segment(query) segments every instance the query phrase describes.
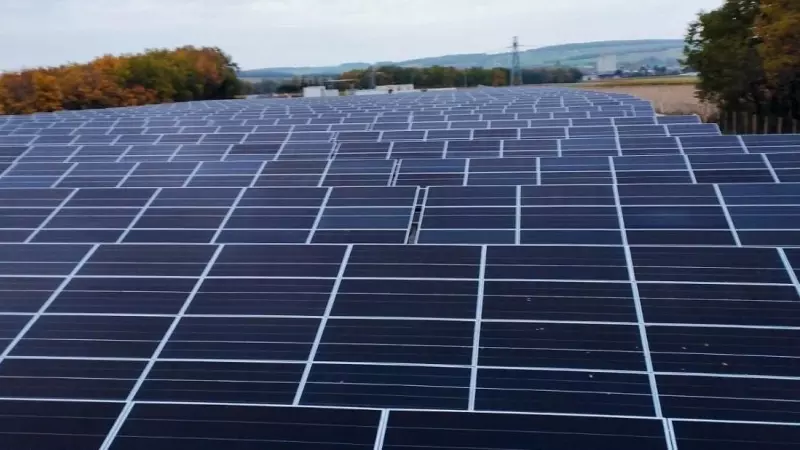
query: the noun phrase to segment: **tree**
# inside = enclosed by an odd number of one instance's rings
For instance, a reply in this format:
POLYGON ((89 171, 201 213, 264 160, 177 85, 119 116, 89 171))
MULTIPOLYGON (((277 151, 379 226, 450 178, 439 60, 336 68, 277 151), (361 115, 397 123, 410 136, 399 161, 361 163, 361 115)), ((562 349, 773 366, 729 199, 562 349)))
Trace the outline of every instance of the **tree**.
POLYGON ((52 74, 41 71, 34 71, 31 75, 31 81, 33 93, 30 99, 30 106, 34 112, 50 112, 62 110, 64 97, 59 84, 58 78, 52 74))
POLYGON ((702 100, 711 102, 726 110, 753 109, 759 113, 764 103, 765 78, 758 49, 759 41, 753 33, 753 27, 759 12, 759 0, 727 0, 723 6, 713 11, 700 13, 698 19, 690 24, 685 41, 685 57, 684 64, 699 72, 698 97, 702 100))
POLYGON ((508 84, 508 75, 506 70, 500 69, 495 68, 492 72, 492 86, 504 86, 508 84))
POLYGON ((257 82, 243 82, 242 90, 242 94, 248 95, 252 95, 269 94, 275 93, 278 86, 278 83, 272 80, 263 79, 257 82))
POLYGON ((30 77, 30 72, 20 72, 18 73, 8 73, 3 75, 0 79, 4 96, 3 108, 7 114, 28 114, 36 111, 28 109, 27 101, 32 94, 27 81, 30 77))
POLYGON ((700 73, 699 98, 714 103, 724 111, 750 111, 757 114, 790 115, 800 119, 800 3, 796 0, 727 0, 719 9, 699 14, 698 21, 692 22, 686 37, 685 64, 700 73))
POLYGON ((122 84, 119 74, 121 61, 117 58, 107 56, 95 60, 92 64, 82 65, 73 65, 62 67, 59 71, 58 80, 64 95, 62 101, 64 109, 88 109, 127 106, 134 104, 144 104, 137 101, 131 101, 128 93, 122 84))
POLYGON ((800 117, 800 4, 795 0, 761 0, 760 13, 756 19, 755 34, 761 43, 758 49, 762 60, 769 93, 770 106, 774 113, 782 114, 790 114, 794 117, 800 117))
POLYGON ((4 85, 0 82, 0 115, 4 115, 7 114, 6 110, 4 105, 8 102, 7 101, 8 94, 6 90, 4 85))
POLYGON ((0 111, 11 114, 23 114, 41 111, 49 111, 115 107, 179 101, 232 98, 240 93, 243 87, 237 75, 238 68, 229 55, 216 48, 197 48, 188 46, 172 50, 149 50, 141 54, 117 56, 106 55, 86 64, 75 64, 51 68, 44 68, 0 75, 0 111))

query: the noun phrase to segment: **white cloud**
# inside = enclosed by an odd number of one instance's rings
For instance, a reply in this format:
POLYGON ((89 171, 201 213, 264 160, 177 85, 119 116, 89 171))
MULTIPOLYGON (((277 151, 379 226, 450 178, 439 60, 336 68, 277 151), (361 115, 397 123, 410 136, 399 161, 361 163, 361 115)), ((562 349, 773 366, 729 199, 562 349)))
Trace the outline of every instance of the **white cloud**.
POLYGON ((229 52, 244 67, 335 64, 350 61, 396 60, 444 54, 496 51, 509 44, 512 35, 519 35, 522 43, 534 47, 561 43, 613 39, 631 39, 681 37, 687 24, 699 9, 717 7, 723 0, 556 0, 279 0, 0 0, 0 69, 14 69, 24 66, 48 65, 87 60, 100 54, 141 51, 146 48, 185 45, 217 45, 229 52))

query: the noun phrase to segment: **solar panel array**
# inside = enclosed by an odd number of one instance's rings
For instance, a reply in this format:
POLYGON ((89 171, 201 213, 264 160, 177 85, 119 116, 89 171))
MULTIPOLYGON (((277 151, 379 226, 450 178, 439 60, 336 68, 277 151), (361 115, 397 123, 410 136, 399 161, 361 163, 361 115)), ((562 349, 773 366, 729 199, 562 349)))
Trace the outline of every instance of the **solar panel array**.
POLYGON ((219 101, 0 118, 0 446, 3 450, 40 449, 443 449, 635 449, 639 450, 790 449, 800 441, 800 135, 728 137, 693 116, 657 116, 649 103, 629 96, 554 89, 510 88, 435 93, 325 99, 219 101))

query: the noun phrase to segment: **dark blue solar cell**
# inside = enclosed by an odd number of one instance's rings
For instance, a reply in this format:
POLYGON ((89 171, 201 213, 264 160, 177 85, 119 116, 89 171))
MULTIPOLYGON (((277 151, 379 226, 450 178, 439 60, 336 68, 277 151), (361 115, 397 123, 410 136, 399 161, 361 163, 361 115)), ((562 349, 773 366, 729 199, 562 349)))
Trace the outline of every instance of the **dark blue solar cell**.
POLYGON ((480 115, 476 114, 451 114, 446 116, 446 120, 451 122, 460 121, 480 121, 480 115))
POLYGON ((795 146, 800 145, 800 135, 792 134, 788 135, 743 135, 741 138, 748 147, 752 146, 756 147, 763 146, 795 146))
POLYGON ((622 245, 622 236, 619 230, 595 230, 591 229, 573 230, 526 230, 522 229, 520 236, 520 243, 531 245, 622 245))
POLYGON ((800 229, 800 223, 797 216, 800 215, 800 205, 781 205, 779 206, 729 206, 728 209, 735 225, 739 229, 769 229, 782 230, 800 229))
POLYGON ((723 211, 721 207, 699 206, 659 206, 655 207, 623 207, 623 214, 626 228, 632 229, 728 229, 728 224, 723 211))
MULTIPOLYGON (((513 128, 528 128, 529 123, 527 120, 490 120, 490 128, 494 129, 513 128)), ((511 118, 513 119, 513 114, 511 118)), ((483 120, 488 120, 487 118, 483 120)))
POLYGON ((144 134, 153 134, 157 135, 162 134, 170 134, 174 133, 176 134, 181 132, 181 127, 163 126, 156 126, 154 127, 150 127, 145 129, 144 134))
MULTIPOLYGON (((590 417, 556 417, 544 415, 447 413, 443 412, 394 412, 390 417, 384 448, 388 450, 398 450, 410 448, 431 448, 446 442, 453 448, 480 448, 488 450, 496 450, 512 448, 534 448, 545 443, 542 449, 577 448, 591 447, 604 448, 620 448, 629 447, 644 450, 667 450, 667 446, 662 421, 658 420, 590 417), (425 429, 426 433, 420 433, 419 429, 425 429)), ((556 405, 557 396, 543 400, 549 405, 556 405)), ((556 396, 548 389, 542 389, 544 395, 556 396)), ((552 390, 567 395, 561 389, 552 390)))
POLYGON ((684 116, 676 115, 667 115, 663 116, 656 117, 657 123, 662 124, 700 124, 701 120, 699 116, 695 115, 688 115, 684 116))
POLYGON ((298 142, 328 142, 333 138, 334 134, 325 132, 301 132, 293 131, 289 136, 289 141, 298 142))
POLYGON ((263 126, 257 126, 255 133, 288 133, 292 130, 292 126, 288 125, 265 125, 263 126))
POLYGON ((141 144, 148 143, 152 144, 159 140, 160 136, 158 135, 121 135, 115 144, 119 145, 124 144, 141 144))
POLYGON ((618 147, 617 142, 614 138, 598 137, 593 138, 571 139, 561 140, 561 150, 602 150, 606 149, 611 150, 616 150, 618 147))
POLYGON ((30 135, 26 136, 0 136, 0 145, 9 145, 13 146, 20 145, 28 145, 35 139, 37 139, 37 136, 30 135))
MULTIPOLYGON (((531 120, 529 126, 532 128, 551 127, 569 127, 570 123, 568 119, 547 119, 543 120, 531 120)), ((521 114, 519 118, 523 118, 521 114)))
POLYGON ((44 129, 38 130, 37 134, 41 136, 64 136, 72 134, 73 130, 69 128, 48 128, 44 129))
POLYGON ((244 141, 247 143, 272 142, 281 143, 287 140, 288 134, 286 133, 272 132, 267 133, 254 133, 248 134, 244 141))
POLYGON ((77 136, 63 135, 47 135, 45 136, 38 136, 33 143, 34 145, 51 144, 68 144, 75 140, 77 136))
POLYGON ((73 134, 86 136, 87 135, 105 135, 109 134, 110 128, 93 128, 81 127, 73 134))
POLYGON ((606 157, 572 157, 568 158, 541 158, 540 165, 542 171, 579 171, 608 170, 610 167, 610 160, 606 157))
POLYGON ((423 140, 425 136, 425 132, 421 130, 417 131, 384 131, 381 137, 381 141, 419 141, 423 140))
POLYGON ((466 129, 459 130, 429 130, 427 134, 427 140, 465 140, 470 139, 472 130, 466 129))
POLYGON ((380 132, 339 132, 337 136, 336 135, 336 140, 340 142, 351 141, 361 141, 376 142, 380 136, 380 132))
POLYGON ((372 131, 380 131, 403 130, 408 130, 410 126, 410 123, 406 121, 392 122, 380 122, 380 121, 372 125, 371 128, 372 131))
POLYGON ((101 135, 81 135, 73 142, 76 144, 110 144, 114 142, 119 136, 101 135))
POLYGON ((572 122, 572 127, 603 126, 608 126, 612 125, 611 119, 607 118, 593 118, 589 119, 579 118, 575 118, 572 122))
POLYGON ((588 127, 572 127, 568 129, 569 137, 574 138, 603 137, 616 136, 617 132, 615 128, 611 126, 592 126, 588 127))
MULTIPOLYGON (((549 119, 553 118, 551 113, 537 112, 530 112, 530 109, 521 109, 517 111, 517 119, 543 120, 549 119)), ((566 125, 555 125, 558 126, 568 126, 568 121, 561 120, 559 123, 566 123, 566 125)), ((511 108, 508 109, 511 110, 511 108)))
MULTIPOLYGON (((315 125, 294 125, 293 132, 329 132, 329 125, 323 124, 319 124, 315 125)), ((252 132, 252 130, 245 132, 252 132)))
POLYGON ((254 132, 255 128, 254 126, 222 126, 216 131, 219 133, 249 133, 254 132))
POLYGON ((340 124, 332 124, 329 130, 333 132, 340 131, 367 131, 369 124, 350 123, 340 124))
POLYGON ((466 161, 457 159, 423 160, 425 159, 408 159, 403 160, 400 168, 401 172, 412 173, 441 173, 456 172, 463 173, 465 168, 466 161))
POLYGON ((422 121, 418 122, 412 122, 411 126, 411 130, 446 130, 449 126, 449 122, 443 121, 431 121, 429 122, 422 121))
POLYGON ((782 204, 791 205, 800 205, 800 185, 796 184, 740 184, 736 185, 721 185, 720 188, 727 205, 778 205, 782 204))
POLYGON ((196 134, 215 134, 219 132, 219 127, 213 126, 199 126, 195 127, 183 127, 179 133, 196 134))
POLYGON ((245 134, 230 133, 228 134, 206 134, 200 143, 206 143, 210 144, 217 143, 222 143, 237 144, 243 141, 247 135, 245 134))
POLYGON ((696 135, 719 135, 720 131, 718 125, 713 123, 700 123, 696 124, 674 124, 666 125, 668 133, 673 136, 696 135))
POLYGON ((644 135, 651 136, 666 136, 667 132, 664 126, 658 125, 634 125, 630 126, 626 125, 620 126, 616 126, 617 133, 621 136, 640 136, 644 135))
POLYGON ((163 134, 158 142, 161 144, 166 144, 171 143, 178 144, 187 143, 194 144, 200 141, 204 136, 200 134, 163 134))

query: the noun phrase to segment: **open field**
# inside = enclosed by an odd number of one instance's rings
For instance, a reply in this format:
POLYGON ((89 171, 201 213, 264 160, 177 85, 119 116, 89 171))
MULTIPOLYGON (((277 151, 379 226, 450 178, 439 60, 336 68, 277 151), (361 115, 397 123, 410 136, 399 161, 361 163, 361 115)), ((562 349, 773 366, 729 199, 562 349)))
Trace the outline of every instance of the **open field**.
POLYGON ((695 85, 697 82, 697 78, 693 76, 662 76, 658 77, 650 77, 628 78, 600 80, 585 82, 578 84, 581 86, 589 86, 616 87, 639 86, 661 86, 684 85, 695 85))
POLYGON ((716 107, 700 102, 695 96, 696 89, 694 83, 695 79, 690 77, 671 77, 663 80, 662 84, 654 84, 652 79, 611 80, 605 82, 583 83, 574 86, 593 91, 623 93, 633 95, 653 102, 657 112, 663 114, 696 114, 700 116, 706 121, 716 115, 716 107), (630 83, 613 83, 626 81, 630 83), (633 81, 640 81, 643 83, 637 83, 633 81), (676 78, 681 78, 680 83, 676 78))

